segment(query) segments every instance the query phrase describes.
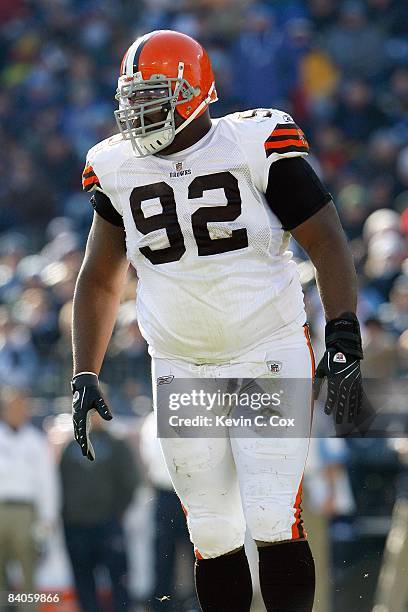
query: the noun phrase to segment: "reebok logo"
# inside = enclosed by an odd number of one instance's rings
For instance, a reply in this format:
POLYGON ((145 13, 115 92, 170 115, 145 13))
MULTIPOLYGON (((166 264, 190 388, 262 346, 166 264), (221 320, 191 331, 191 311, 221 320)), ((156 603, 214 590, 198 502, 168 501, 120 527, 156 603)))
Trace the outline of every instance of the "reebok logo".
POLYGON ((166 376, 158 377, 157 380, 157 385, 168 384, 169 384, 174 380, 174 376, 172 375, 168 375, 166 376))

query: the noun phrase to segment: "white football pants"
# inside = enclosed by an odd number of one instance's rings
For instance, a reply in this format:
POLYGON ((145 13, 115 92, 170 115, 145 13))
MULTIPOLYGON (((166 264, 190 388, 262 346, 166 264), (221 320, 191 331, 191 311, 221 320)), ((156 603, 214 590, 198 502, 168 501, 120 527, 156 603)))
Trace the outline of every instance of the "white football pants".
MULTIPOLYGON (((309 444, 309 434, 299 438, 289 437, 218 437, 161 438, 160 442, 169 473, 186 515, 191 540, 198 558, 215 558, 242 546, 247 526, 253 539, 265 542, 276 542, 306 537, 300 514, 302 480, 309 444)), ((156 381, 163 376, 167 384, 169 380, 199 378, 222 383, 222 379, 242 379, 289 378, 304 379, 298 412, 304 420, 305 429, 310 433, 312 413, 312 380, 314 361, 307 328, 297 327, 276 335, 234 363, 218 365, 211 364, 197 365, 182 360, 154 358, 152 364, 154 409, 160 411, 160 388, 156 381)))

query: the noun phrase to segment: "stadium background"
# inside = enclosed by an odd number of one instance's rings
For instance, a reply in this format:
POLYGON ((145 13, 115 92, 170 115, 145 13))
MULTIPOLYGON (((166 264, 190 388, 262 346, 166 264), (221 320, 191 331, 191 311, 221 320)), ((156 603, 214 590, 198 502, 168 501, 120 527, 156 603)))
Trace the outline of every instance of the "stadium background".
MULTIPOLYGON (((80 188, 80 178, 88 148, 115 131, 113 112, 118 65, 125 50, 137 35, 154 29, 173 28, 198 38, 208 49, 215 69, 219 102, 211 108, 214 116, 255 107, 278 107, 291 113, 305 132, 311 146, 310 161, 332 193, 350 243, 359 276, 359 313, 366 350, 365 375, 369 377, 408 377, 408 10, 405 2, 394 0, 343 1, 325 0, 151 0, 147 1, 115 0, 1 0, 0 11, 0 384, 18 387, 28 394, 34 423, 46 432, 57 461, 63 444, 71 436, 69 385, 71 366, 69 343, 72 294, 93 212, 80 188)), ((305 484, 311 537, 323 562, 320 611, 340 610, 370 610, 395 498, 404 498, 404 463, 394 440, 345 440, 335 449, 314 441, 311 462, 305 484), (349 502, 344 509, 340 497, 327 492, 348 489, 349 502)), ((116 417, 111 430, 129 440, 139 466, 140 479, 127 520, 132 595, 142 603, 152 581, 150 508, 155 494, 139 452, 140 426, 150 409, 149 366, 145 343, 139 333, 133 303, 137 280, 131 272, 102 376, 116 417)), ((54 533, 39 566, 39 588, 73 591, 62 538, 54 533)), ((324 323, 311 268, 294 244, 306 295, 306 304, 317 356, 321 354, 324 323)))

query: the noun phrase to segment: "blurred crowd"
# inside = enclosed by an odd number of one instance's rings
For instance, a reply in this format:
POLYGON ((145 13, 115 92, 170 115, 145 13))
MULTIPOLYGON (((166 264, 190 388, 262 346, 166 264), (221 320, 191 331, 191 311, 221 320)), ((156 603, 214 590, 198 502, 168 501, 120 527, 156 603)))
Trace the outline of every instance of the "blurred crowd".
MULTIPOLYGON (((138 0, 2 0, 0 7, 0 301, 0 383, 29 390, 32 415, 39 426, 50 415, 63 415, 70 410, 68 382, 71 376, 70 329, 73 290, 93 212, 87 195, 81 192, 80 179, 88 148, 116 131, 113 116, 116 81, 123 52, 140 33, 170 27, 198 38, 208 49, 215 71, 219 102, 210 109, 215 116, 255 107, 277 107, 291 113, 307 135, 312 153, 308 159, 331 191, 354 255, 359 278, 359 313, 365 345, 365 377, 408 377, 408 5, 399 0, 138 0)), ((115 413, 138 419, 150 411, 149 364, 144 340, 140 334, 134 308, 137 279, 131 271, 102 375, 115 413)), ((321 350, 324 322, 311 265, 297 246, 293 245, 306 295, 306 307, 317 354, 321 350)), ((347 464, 347 453, 333 463, 347 464)))
MULTIPOLYGON (((9 380, 12 371, 14 383, 34 389, 35 394, 52 399, 65 393, 70 371, 68 343, 73 289, 93 211, 79 185, 87 149, 115 131, 113 116, 115 87, 122 53, 137 35, 156 28, 173 28, 195 36, 207 46, 213 62, 220 100, 212 109, 217 116, 240 109, 271 106, 291 112, 312 143, 310 161, 331 190, 352 248, 360 278, 360 314, 367 347, 366 376, 408 373, 408 119, 408 72, 407 5, 398 0, 308 0, 151 0, 147 2, 114 1, 48 0, 3 0, 0 11, 0 167, 3 173, 0 188, 0 380, 9 380)), ((140 336, 132 303, 137 280, 131 276, 108 357, 106 371, 109 382, 120 382, 114 398, 124 411, 135 396, 146 394, 148 373, 145 345, 140 336)), ((309 318, 315 336, 321 334, 322 314, 306 261, 301 266, 309 318)), ((305 258, 296 250, 300 263, 305 258)))

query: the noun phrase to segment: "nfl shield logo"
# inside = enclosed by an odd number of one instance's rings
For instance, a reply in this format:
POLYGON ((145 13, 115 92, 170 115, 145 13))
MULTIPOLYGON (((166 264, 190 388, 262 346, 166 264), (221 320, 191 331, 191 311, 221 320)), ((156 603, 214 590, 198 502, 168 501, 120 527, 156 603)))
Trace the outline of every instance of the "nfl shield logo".
POLYGON ((268 361, 267 364, 267 366, 270 372, 273 373, 279 373, 282 367, 282 363, 278 361, 268 361))
POLYGON ((181 171, 183 166, 183 162, 179 161, 181 162, 176 162, 175 165, 175 170, 177 171, 181 171))

